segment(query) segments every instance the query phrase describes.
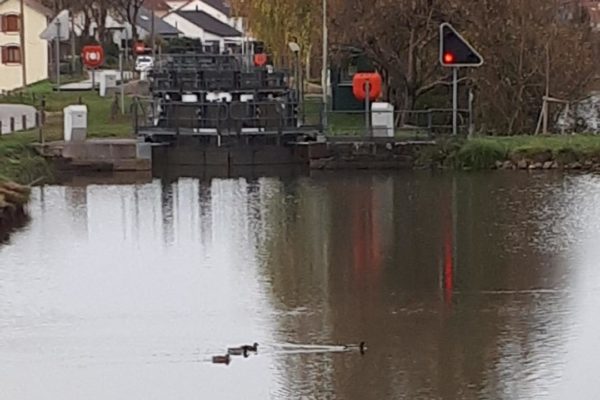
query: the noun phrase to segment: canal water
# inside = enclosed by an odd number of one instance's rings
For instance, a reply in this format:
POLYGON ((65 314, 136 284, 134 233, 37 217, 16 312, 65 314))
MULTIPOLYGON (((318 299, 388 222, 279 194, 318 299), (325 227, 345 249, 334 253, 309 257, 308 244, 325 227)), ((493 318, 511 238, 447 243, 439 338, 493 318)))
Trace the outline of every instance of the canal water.
POLYGON ((404 399, 600 399, 600 318, 600 176, 506 172, 458 175, 428 173, 320 175, 296 178, 152 180, 132 185, 81 185, 36 187, 30 209, 32 222, 0 247, 0 399, 33 399, 332 399, 355 400, 404 399), (211 364, 211 356, 225 353, 228 346, 259 342, 258 354, 245 358, 235 357, 229 366, 211 364), (358 343, 366 340, 368 352, 342 351, 333 345, 358 343))

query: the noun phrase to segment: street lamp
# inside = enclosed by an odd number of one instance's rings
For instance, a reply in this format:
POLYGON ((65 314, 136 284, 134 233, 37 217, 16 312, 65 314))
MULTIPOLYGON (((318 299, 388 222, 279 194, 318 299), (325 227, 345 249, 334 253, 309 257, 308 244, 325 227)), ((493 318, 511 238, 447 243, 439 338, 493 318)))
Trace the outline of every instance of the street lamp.
POLYGON ((301 48, 298 43, 294 42, 288 42, 288 46, 290 50, 294 55, 295 60, 294 65, 295 65, 294 70, 294 77, 296 89, 296 95, 299 108, 302 103, 302 92, 301 88, 302 82, 301 84, 300 58, 300 54, 301 48))

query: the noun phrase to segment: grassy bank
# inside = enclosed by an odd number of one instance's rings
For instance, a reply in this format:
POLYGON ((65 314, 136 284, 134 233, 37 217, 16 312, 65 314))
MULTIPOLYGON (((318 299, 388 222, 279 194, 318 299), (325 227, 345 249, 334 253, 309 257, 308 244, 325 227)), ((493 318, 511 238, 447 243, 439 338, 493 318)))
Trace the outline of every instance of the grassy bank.
POLYGON ((578 165, 590 167, 600 165, 600 136, 584 135, 571 135, 567 136, 524 136, 502 137, 484 137, 467 140, 455 140, 451 139, 439 140, 437 145, 425 150, 420 156, 420 163, 424 165, 432 165, 450 168, 465 169, 519 168, 524 169, 553 168, 562 167, 566 168, 573 167, 578 170, 578 165))
POLYGON ((30 145, 34 140, 35 136, 29 133, 6 135, 0 138, 0 180, 12 180, 24 184, 28 184, 40 178, 52 176, 52 172, 48 164, 42 157, 38 156, 30 145))
MULTIPOLYGON (((130 137, 132 133, 132 124, 130 115, 121 115, 119 107, 115 107, 114 98, 102 98, 95 92, 90 91, 78 92, 54 92, 50 82, 43 82, 31 86, 19 93, 4 97, 0 97, 0 103, 15 103, 28 104, 39 108, 43 99, 45 99, 46 122, 42 130, 45 141, 61 140, 63 136, 63 119, 62 110, 68 105, 81 103, 88 106, 88 137, 130 137)), ((44 176, 48 176, 51 172, 43 158, 36 155, 30 145, 39 140, 39 129, 34 129, 29 131, 0 136, 0 175, 22 183, 28 183, 44 176)), ((126 99, 126 111, 130 106, 130 99, 126 99)))

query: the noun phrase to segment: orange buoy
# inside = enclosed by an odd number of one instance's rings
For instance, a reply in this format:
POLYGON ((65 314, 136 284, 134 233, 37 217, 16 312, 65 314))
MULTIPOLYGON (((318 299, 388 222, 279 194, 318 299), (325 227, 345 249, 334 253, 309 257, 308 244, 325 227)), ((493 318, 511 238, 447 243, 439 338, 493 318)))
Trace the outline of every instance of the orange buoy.
POLYGON ((377 99, 381 94, 382 90, 382 78, 380 74, 376 72, 372 73, 358 73, 354 75, 353 80, 353 93, 356 98, 360 101, 366 100, 367 96, 367 83, 369 86, 369 100, 373 101, 377 99))

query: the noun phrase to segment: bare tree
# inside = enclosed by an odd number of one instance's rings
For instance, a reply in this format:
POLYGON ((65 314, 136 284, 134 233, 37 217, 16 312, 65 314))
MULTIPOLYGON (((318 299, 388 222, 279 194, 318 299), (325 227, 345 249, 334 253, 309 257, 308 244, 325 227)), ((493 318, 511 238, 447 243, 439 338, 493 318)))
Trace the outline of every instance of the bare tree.
POLYGON ((332 9, 334 13, 332 20, 334 40, 361 48, 383 74, 387 87, 388 99, 400 108, 413 109, 417 100, 439 85, 446 84, 448 71, 441 69, 438 62, 438 25, 444 21, 453 22, 485 56, 486 64, 481 68, 465 72, 478 94, 478 114, 489 129, 497 133, 532 132, 540 109, 547 82, 550 95, 570 100, 577 99, 586 93, 596 76, 598 34, 592 31, 585 10, 576 2, 558 2, 543 0, 432 0, 425 1, 406 0, 331 0, 339 2, 332 9))
POLYGON ((128 23, 131 27, 132 31, 132 39, 137 42, 139 34, 138 31, 137 22, 140 12, 140 11, 144 4, 145 0, 110 0, 112 7, 115 12, 123 21, 128 23))
MULTIPOLYGON (((478 92, 477 108, 481 118, 492 132, 500 134, 533 132, 542 103, 542 98, 545 94, 571 101, 577 100, 586 94, 597 77, 596 73, 598 58, 597 50, 599 42, 598 34, 592 30, 586 11, 578 2, 550 2, 546 0, 479 0, 476 5, 462 9, 467 11, 462 16, 461 26, 485 56, 487 64, 471 73, 478 92)), ((457 0, 452 0, 459 4, 465 4, 457 0)))
POLYGON ((331 22, 332 26, 333 41, 340 44, 348 44, 363 50, 366 56, 370 58, 382 74, 386 84, 387 98, 401 108, 406 109, 414 108, 416 100, 443 82, 443 72, 439 69, 435 60, 439 23, 450 16, 452 11, 447 0, 414 1, 410 0, 336 0, 340 3, 332 6, 333 14, 331 22))

